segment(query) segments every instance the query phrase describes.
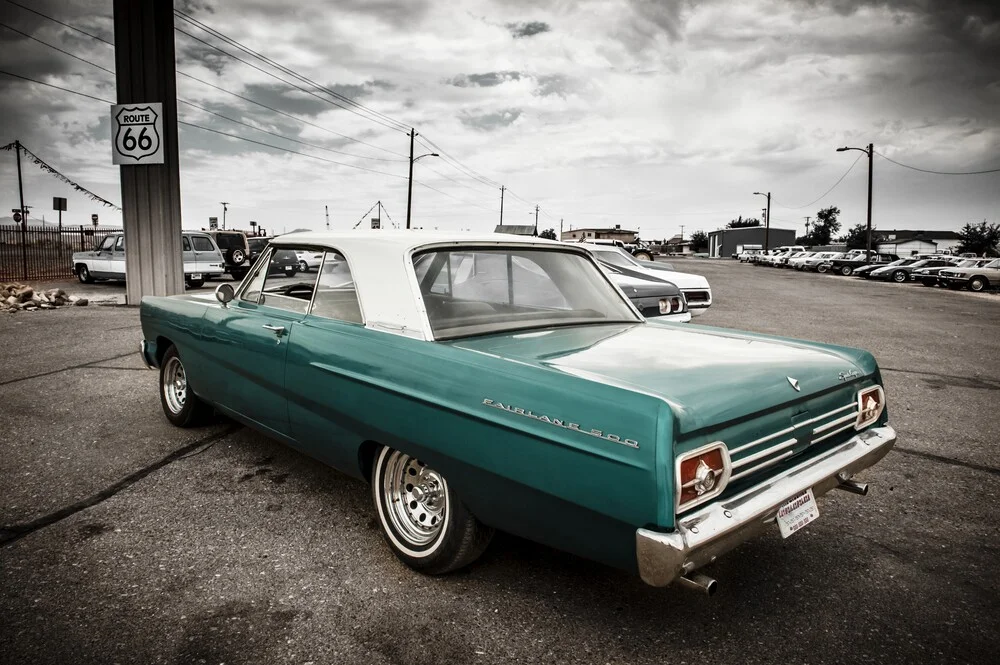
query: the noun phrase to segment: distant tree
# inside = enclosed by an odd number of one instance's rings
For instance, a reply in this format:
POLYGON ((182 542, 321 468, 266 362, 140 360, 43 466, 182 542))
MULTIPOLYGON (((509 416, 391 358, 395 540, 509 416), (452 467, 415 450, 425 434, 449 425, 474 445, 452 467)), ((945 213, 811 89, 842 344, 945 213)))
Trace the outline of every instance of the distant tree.
POLYGON ((543 230, 539 233, 539 237, 552 240, 556 240, 556 234, 553 228, 543 230))
MULTIPOLYGON (((867 224, 858 224, 853 227, 843 236, 838 240, 846 244, 847 249, 867 249, 867 224)), ((872 238, 873 252, 875 247, 882 239, 873 226, 872 233, 872 238)))
POLYGON ((708 235, 703 231, 696 231, 691 234, 690 240, 691 246, 693 252, 702 252, 708 248, 708 235))
POLYGON ((838 219, 840 212, 839 208, 833 206, 817 211, 816 220, 813 224, 808 234, 797 239, 798 244, 813 246, 820 246, 829 245, 833 237, 839 230, 841 225, 838 219))
POLYGON ((960 240, 958 251, 962 253, 971 252, 978 256, 994 256, 1000 253, 1000 224, 989 224, 985 220, 978 224, 967 223, 958 233, 960 240))
POLYGON ((743 219, 741 215, 735 220, 731 220, 726 227, 731 229, 753 227, 761 226, 762 224, 760 220, 755 218, 751 218, 743 219))

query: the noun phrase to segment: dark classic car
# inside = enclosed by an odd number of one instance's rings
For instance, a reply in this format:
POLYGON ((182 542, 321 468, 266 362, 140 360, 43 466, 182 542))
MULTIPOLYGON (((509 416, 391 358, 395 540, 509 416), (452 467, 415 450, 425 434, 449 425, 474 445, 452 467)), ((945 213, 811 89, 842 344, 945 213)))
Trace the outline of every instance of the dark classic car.
POLYGON ((883 265, 899 259, 899 257, 893 254, 881 253, 872 252, 872 261, 867 261, 865 254, 861 253, 849 257, 831 260, 827 266, 826 271, 837 273, 846 276, 850 276, 857 269, 867 265, 872 265, 876 266, 883 265))
MULTIPOLYGON (((270 274, 281 273, 292 278, 301 269, 299 255, 294 251, 280 248, 270 254, 269 269, 270 274)), ((254 264, 261 254, 269 245, 273 239, 269 237, 256 237, 248 239, 250 255, 250 262, 254 264)))
POLYGON ((938 276, 941 271, 948 268, 969 268, 982 266, 989 262, 989 259, 964 259, 957 257, 950 257, 948 264, 941 266, 917 268, 911 274, 911 280, 920 282, 925 286, 932 287, 939 284, 938 276))
POLYGON ((892 281, 898 283, 903 283, 908 282, 913 271, 920 268, 932 268, 936 267, 943 268, 953 265, 950 260, 942 258, 934 258, 932 259, 920 259, 906 263, 885 266, 874 269, 867 276, 871 279, 892 281))
POLYGON ((871 272, 877 269, 899 266, 903 266, 911 264, 919 260, 912 258, 906 258, 902 259, 897 259, 888 263, 873 263, 859 266, 853 270, 852 275, 858 277, 870 278, 871 272))
MULTIPOLYGON (((163 414, 176 426, 194 426, 214 409, 370 484, 375 514, 387 545, 400 560, 424 574, 443 574, 474 562, 498 529, 636 573, 651 585, 678 584, 712 594, 717 583, 698 570, 763 530, 789 537, 819 516, 817 498, 835 488, 863 496, 868 487, 853 477, 885 456, 897 438, 887 419, 879 369, 872 355, 864 350, 644 318, 584 247, 518 236, 369 231, 297 234, 275 238, 240 285, 222 283, 213 296, 146 297, 141 301, 142 357, 158 371, 163 414), (325 253, 320 270, 293 278, 269 273, 272 252, 297 250, 325 253)), ((833 554, 843 543, 829 542, 833 554)))

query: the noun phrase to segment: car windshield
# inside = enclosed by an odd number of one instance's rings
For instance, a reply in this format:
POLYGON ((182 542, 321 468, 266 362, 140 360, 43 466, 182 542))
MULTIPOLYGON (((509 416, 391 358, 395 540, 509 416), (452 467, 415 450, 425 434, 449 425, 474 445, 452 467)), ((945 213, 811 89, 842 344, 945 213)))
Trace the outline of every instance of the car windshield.
POLYGON ((1000 260, 995 260, 982 267, 989 268, 1000 268, 1000 260))
POLYGON ((627 268, 641 267, 630 255, 619 249, 602 249, 593 249, 594 254, 599 260, 613 265, 618 267, 627 268))
POLYGON ((635 323, 641 320, 588 257, 569 251, 529 249, 460 248, 425 252, 414 257, 414 268, 430 324, 436 339, 448 339, 476 335, 558 326, 606 323, 635 323))
POLYGON ((217 233, 215 236, 216 243, 222 251, 230 249, 244 249, 244 235, 237 233, 217 233))
POLYGON ((929 260, 925 259, 914 261, 910 263, 910 267, 916 268, 924 266, 928 264, 929 260))

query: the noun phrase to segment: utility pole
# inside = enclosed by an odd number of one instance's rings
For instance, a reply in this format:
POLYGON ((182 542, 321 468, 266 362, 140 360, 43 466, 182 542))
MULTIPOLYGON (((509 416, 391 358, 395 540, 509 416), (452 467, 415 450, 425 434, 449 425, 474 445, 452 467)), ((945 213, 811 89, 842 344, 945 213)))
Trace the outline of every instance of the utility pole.
POLYGON ((21 223, 22 235, 21 242, 23 279, 28 280, 27 259, 27 240, 26 236, 27 218, 27 213, 24 203, 22 174, 20 157, 21 146, 18 139, 15 142, 15 149, 18 181, 19 197, 21 216, 21 223))
POLYGON ((328 205, 325 205, 325 212, 326 226, 326 230, 329 231, 330 227, 328 205))
POLYGON ((770 216, 771 196, 771 192, 754 192, 754 195, 766 196, 767 202, 766 208, 762 210, 765 217, 765 236, 764 249, 765 251, 769 249, 769 228, 770 216))
POLYGON ((223 205, 223 230, 226 230, 226 219, 227 207, 229 203, 230 202, 221 202, 221 205, 223 205))
POLYGON ((685 225, 680 225, 680 230, 681 228, 680 235, 680 239, 682 243, 683 241, 683 237, 685 225))
POLYGON ((867 219, 867 236, 866 259, 866 263, 871 264, 872 242, 872 209, 873 187, 873 143, 869 143, 867 149, 869 165, 868 182, 867 219))
POLYGON ((499 223, 502 227, 503 223, 503 216, 504 198, 505 186, 501 186, 501 195, 500 218, 499 223))
POLYGON ((808 237, 809 233, 809 229, 811 216, 805 216, 804 218, 805 220, 805 224, 806 234, 808 237))
POLYGON ((534 232, 534 236, 538 237, 538 219, 539 207, 536 203, 535 210, 535 219, 534 232))
POLYGON ((560 218, 560 229, 559 236, 558 240, 562 241, 563 227, 563 218, 560 218))
POLYGON ((411 227, 411 214, 412 192, 413 169, 414 159, 414 148, 415 130, 411 127, 410 136, 409 167, 407 204, 406 227, 408 231, 411 227))

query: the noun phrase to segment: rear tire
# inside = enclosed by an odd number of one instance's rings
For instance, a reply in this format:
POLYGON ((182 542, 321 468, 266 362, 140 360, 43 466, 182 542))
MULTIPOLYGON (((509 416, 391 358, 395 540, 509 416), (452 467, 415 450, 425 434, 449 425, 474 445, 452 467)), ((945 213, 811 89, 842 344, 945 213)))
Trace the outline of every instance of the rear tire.
POLYGON ((199 280, 189 280, 188 283, 189 288, 201 288, 205 283, 205 279, 199 280))
POLYGON ((908 276, 906 272, 901 270, 896 270, 892 275, 892 280, 897 283, 904 283, 908 280, 908 276))
POLYGON ((289 267, 284 269, 284 274, 288 277, 293 277, 297 274, 298 270, 293 267, 289 267))
POLYGON ((934 279, 925 278, 922 280, 922 284, 927 287, 932 287, 936 285, 936 280, 934 279))
POLYGON ((160 400, 165 415, 172 425, 185 428, 196 426, 206 421, 212 412, 211 408, 196 396, 187 380, 186 370, 175 346, 171 345, 164 354, 160 364, 160 400))
POLYGON ((385 446, 377 454, 372 471, 371 487, 377 515, 385 540, 396 557, 413 569, 429 575, 439 575, 451 572, 472 563, 484 552, 495 531, 478 521, 449 486, 443 476, 419 460, 385 446))
POLYGON ((81 264, 77 266, 77 274, 78 280, 82 283, 86 284, 90 284, 94 282, 94 278, 90 275, 89 268, 85 264, 81 264))
POLYGON ((844 265, 846 266, 842 266, 839 270, 840 274, 844 276, 849 276, 853 273, 853 268, 850 266, 844 265))
POLYGON ((817 273, 826 273, 829 269, 827 266, 821 265, 816 268, 817 273))
POLYGON ((299 262, 299 270, 304 273, 307 273, 309 270, 308 264, 303 260, 299 262))
POLYGON ((632 255, 638 261, 651 261, 654 259, 650 253, 643 251, 639 251, 632 255))
POLYGON ((974 276, 969 281, 969 287, 970 291, 980 292, 988 288, 989 284, 988 280, 984 277, 980 276, 974 276))

